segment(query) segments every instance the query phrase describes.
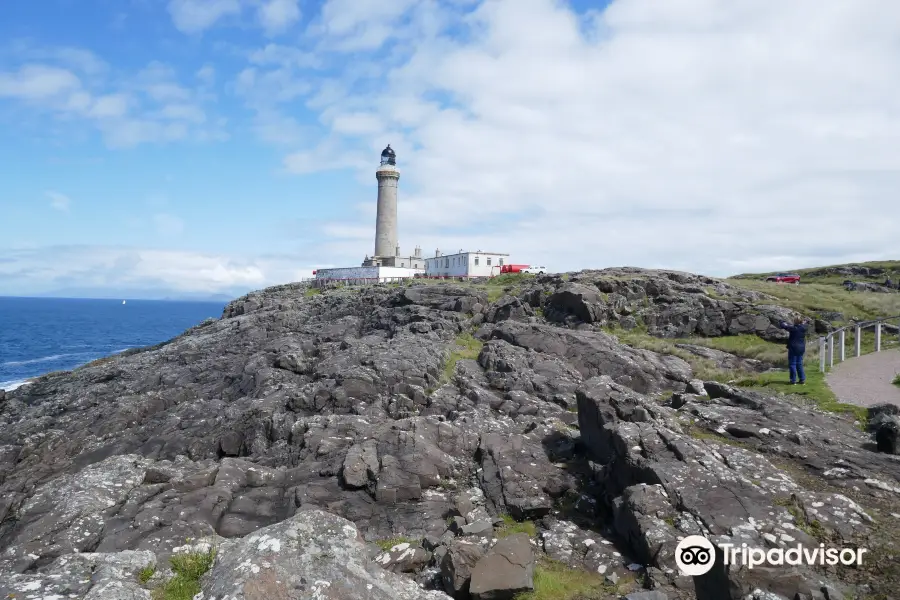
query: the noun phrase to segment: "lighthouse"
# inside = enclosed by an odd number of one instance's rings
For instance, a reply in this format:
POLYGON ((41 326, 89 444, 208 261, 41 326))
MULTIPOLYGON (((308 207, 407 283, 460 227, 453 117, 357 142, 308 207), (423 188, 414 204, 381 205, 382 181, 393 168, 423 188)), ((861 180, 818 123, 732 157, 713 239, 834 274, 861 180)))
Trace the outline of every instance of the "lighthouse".
POLYGON ((398 185, 400 173, 396 165, 396 155, 389 143, 381 154, 380 166, 376 171, 376 178, 378 183, 377 208, 374 255, 384 265, 393 266, 393 260, 388 261, 385 259, 393 259, 399 255, 398 240, 397 208, 398 200, 398 185))

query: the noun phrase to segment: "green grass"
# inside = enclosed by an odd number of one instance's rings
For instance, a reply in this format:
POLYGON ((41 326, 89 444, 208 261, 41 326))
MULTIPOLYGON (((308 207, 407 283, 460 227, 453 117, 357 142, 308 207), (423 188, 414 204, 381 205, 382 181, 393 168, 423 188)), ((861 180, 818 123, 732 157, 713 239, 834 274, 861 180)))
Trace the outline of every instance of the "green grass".
POLYGON ((499 528, 497 532, 497 537, 501 538, 520 533, 525 533, 531 538, 536 537, 536 529, 534 523, 529 520, 520 522, 515 520, 511 515, 502 514, 503 523, 499 528))
POLYGON ((487 291, 488 302, 491 303, 495 302, 508 293, 504 288, 496 287, 490 287, 487 291))
POLYGON ((419 541, 401 536, 379 540, 374 543, 379 546, 385 553, 395 546, 400 544, 407 543, 411 545, 416 545, 419 541))
POLYGON ((697 343, 697 339, 675 340, 658 338, 651 336, 639 328, 630 331, 622 330, 614 330, 609 332, 617 337, 620 342, 636 348, 648 350, 655 352, 679 357, 691 365, 695 377, 708 381, 716 381, 727 382, 740 377, 750 376, 752 374, 741 371, 726 370, 718 368, 714 361, 700 357, 684 349, 678 348, 674 344, 684 342, 697 343))
POLYGON ((759 360, 772 365, 787 366, 787 356, 785 344, 768 341, 754 335, 744 334, 742 335, 725 336, 713 338, 686 338, 673 340, 677 343, 688 343, 724 351, 740 357, 759 360))
POLYGON ((771 283, 756 279, 728 279, 728 283, 742 288, 767 294, 778 299, 778 304, 805 314, 811 314, 817 311, 830 311, 843 313, 848 319, 867 319, 900 315, 900 294, 865 292, 849 292, 839 286, 819 283, 788 285, 771 283))
POLYGON ((496 286, 507 287, 509 286, 520 285, 534 279, 535 275, 531 274, 515 273, 505 273, 487 280, 486 285, 493 287, 496 286))
MULTIPOLYGON (((801 281, 812 283, 827 283, 840 285, 844 280, 849 279, 856 281, 882 282, 888 277, 896 281, 900 276, 900 261, 871 261, 869 262, 844 264, 825 267, 815 267, 783 272, 793 272, 801 275, 801 281), (852 267, 855 266, 885 269, 885 273, 869 277, 859 275, 855 276, 848 276, 836 274, 831 275, 821 272, 825 269, 841 267, 852 267)), ((778 274, 776 272, 769 273, 747 274, 736 275, 732 279, 763 279, 768 276, 778 274)))
POLYGON ((534 590, 516 595, 514 600, 606 600, 626 593, 636 587, 633 578, 623 577, 618 583, 614 585, 606 581, 604 577, 596 573, 580 569, 574 569, 562 563, 545 557, 535 566, 534 583, 534 590))
POLYGON ((316 296, 322 294, 322 290, 318 288, 314 288, 310 287, 305 291, 304 296, 307 297, 311 297, 316 296))
POLYGON ((142 585, 147 583, 156 573, 156 565, 147 565, 138 572, 138 580, 142 585))
POLYGON ((717 433, 700 428, 692 424, 688 429, 687 432, 692 438, 700 440, 707 440, 721 443, 740 448, 751 448, 748 444, 726 437, 717 433))
POLYGON ((211 548, 208 552, 176 554, 169 559, 175 575, 165 583, 153 591, 152 596, 153 600, 190 600, 201 591, 199 579, 214 565, 216 550, 211 548))
POLYGON ((900 373, 897 373, 892 381, 893 385, 900 386, 900 373))
POLYGON ((840 402, 828 386, 825 380, 825 375, 819 371, 818 362, 807 359, 804 366, 806 374, 806 384, 802 386, 798 385, 790 385, 788 372, 773 372, 757 374, 737 380, 734 384, 740 387, 757 388, 763 388, 768 391, 774 391, 797 395, 815 404, 819 409, 828 412, 852 416, 865 425, 867 418, 867 412, 865 408, 840 402))
MULTIPOLYGON (((780 344, 766 341, 753 335, 726 336, 715 338, 688 338, 673 340, 655 338, 641 331, 634 330, 630 332, 615 331, 620 341, 631 346, 680 357, 691 365, 696 377, 708 381, 732 382, 739 387, 758 388, 800 396, 813 403, 822 410, 840 414, 848 414, 865 423, 866 411, 860 407, 841 403, 827 385, 824 374, 819 371, 819 361, 817 344, 809 343, 804 365, 807 378, 804 386, 790 385, 788 370, 761 373, 723 370, 716 367, 714 362, 697 356, 674 345, 678 343, 688 343, 722 350, 744 358, 754 358, 778 366, 786 366, 786 348, 780 344)), ((864 353, 867 347, 865 335, 862 344, 864 353)), ((874 350, 874 335, 870 346, 874 350)))
POLYGON ((475 337, 470 333, 465 332, 459 335, 455 340, 454 345, 449 356, 444 363, 439 381, 434 387, 427 390, 429 395, 436 389, 442 385, 452 380, 456 370, 456 365, 461 360, 468 359, 477 360, 483 346, 483 342, 475 337))
POLYGON ((795 497, 787 498, 776 498, 773 502, 775 505, 785 507, 794 518, 796 527, 821 542, 830 542, 830 537, 821 522, 815 519, 808 520, 795 497))

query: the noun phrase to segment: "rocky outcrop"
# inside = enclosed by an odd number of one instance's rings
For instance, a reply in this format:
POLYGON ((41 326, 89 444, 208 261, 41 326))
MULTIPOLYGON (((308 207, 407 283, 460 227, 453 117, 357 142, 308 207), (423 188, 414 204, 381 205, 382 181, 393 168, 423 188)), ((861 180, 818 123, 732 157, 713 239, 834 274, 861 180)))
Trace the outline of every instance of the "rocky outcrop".
POLYGON ((857 595, 884 593, 900 585, 883 532, 894 532, 900 508, 900 466, 888 452, 893 415, 871 416, 867 433, 845 415, 827 414, 794 398, 699 381, 687 361, 624 345, 601 329, 622 318, 639 320, 658 335, 750 331, 775 339, 774 320, 793 314, 762 296, 687 274, 622 269, 538 278, 532 287, 493 300, 478 286, 423 285, 330 290, 310 296, 302 285, 279 286, 233 301, 218 320, 205 322, 166 343, 62 374, 50 375, 8 393, 0 408, 0 592, 99 598, 114 586, 122 598, 143 598, 171 574, 165 566, 194 539, 218 550, 210 571, 200 580, 205 600, 236 594, 244 598, 505 598, 539 584, 545 557, 581 570, 621 596, 742 600, 763 589, 774 598, 817 597, 824 585, 857 595), (690 534, 771 548, 799 542, 866 544, 873 557, 864 569, 720 569, 695 580, 680 576, 673 556, 678 540, 690 534), (153 564, 158 573, 145 582, 135 573, 153 564))
POLYGON ((305 598, 327 600, 362 598, 374 600, 439 600, 448 598, 445 594, 435 591, 425 591, 410 579, 387 572, 370 559, 358 530, 351 522, 320 510, 299 511, 287 520, 261 529, 239 540, 225 540, 218 544, 215 565, 202 578, 203 598, 227 598, 235 600, 260 600, 278 598, 305 598))
POLYGON ((548 277, 541 279, 547 283, 531 292, 533 297, 542 299, 543 313, 549 321, 569 325, 581 323, 630 329, 641 323, 652 335, 670 338, 697 335, 707 337, 726 335, 753 334, 772 341, 787 339, 785 332, 779 328, 779 323, 792 320, 797 313, 777 305, 776 298, 734 287, 715 279, 681 272, 621 268, 581 272, 564 281, 548 277))

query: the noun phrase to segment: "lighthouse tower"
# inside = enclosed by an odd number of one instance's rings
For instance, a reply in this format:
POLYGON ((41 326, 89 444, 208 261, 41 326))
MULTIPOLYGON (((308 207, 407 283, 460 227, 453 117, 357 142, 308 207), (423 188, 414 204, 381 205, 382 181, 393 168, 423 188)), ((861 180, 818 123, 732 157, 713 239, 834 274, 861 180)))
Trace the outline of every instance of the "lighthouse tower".
POLYGON ((372 257, 367 256, 361 266, 368 267, 376 266, 413 269, 425 271, 425 262, 419 246, 415 247, 413 254, 402 257, 398 240, 398 184, 400 173, 396 165, 396 153, 388 144, 381 154, 381 161, 376 173, 378 186, 375 240, 375 251, 372 257))
POLYGON ((380 165, 376 172, 378 186, 375 243, 375 257, 385 266, 393 266, 393 259, 399 254, 398 241, 397 207, 398 199, 398 184, 400 173, 396 166, 396 155, 393 149, 388 144, 381 154, 380 165))

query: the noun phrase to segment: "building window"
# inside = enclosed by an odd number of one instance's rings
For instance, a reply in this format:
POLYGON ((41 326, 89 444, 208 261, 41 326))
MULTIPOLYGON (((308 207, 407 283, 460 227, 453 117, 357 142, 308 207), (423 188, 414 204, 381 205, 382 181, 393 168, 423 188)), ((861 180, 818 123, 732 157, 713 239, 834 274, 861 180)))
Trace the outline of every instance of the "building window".
POLYGON ((491 267, 492 261, 491 257, 488 257, 487 260, 486 265, 491 267))
POLYGON ((450 264, 449 263, 449 259, 445 259, 445 268, 449 268, 450 264))
POLYGON ((504 264, 504 260, 505 259, 501 258, 499 260, 499 266, 503 266, 504 264))
POLYGON ((479 265, 479 257, 475 257, 474 261, 474 265, 477 266, 479 265))

